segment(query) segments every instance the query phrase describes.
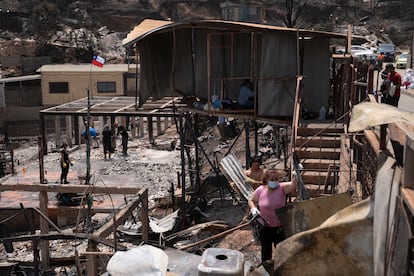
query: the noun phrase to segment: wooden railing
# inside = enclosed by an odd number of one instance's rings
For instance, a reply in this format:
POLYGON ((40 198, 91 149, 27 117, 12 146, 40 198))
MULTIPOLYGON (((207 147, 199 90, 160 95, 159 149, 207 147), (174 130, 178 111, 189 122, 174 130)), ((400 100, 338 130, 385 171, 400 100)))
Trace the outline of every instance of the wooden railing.
MULTIPOLYGON (((0 187, 0 192, 10 191, 35 192, 39 192, 39 209, 35 208, 40 217, 39 224, 41 234, 36 234, 32 230, 32 235, 3 238, 0 238, 0 242, 7 244, 17 241, 28 240, 32 240, 35 244, 39 243, 41 251, 41 258, 42 267, 46 269, 50 266, 49 244, 48 240, 59 239, 88 239, 87 260, 87 275, 97 275, 97 257, 100 253, 96 250, 98 242, 113 247, 115 251, 121 247, 117 245, 117 227, 126 221, 126 220, 137 207, 141 204, 142 237, 142 241, 148 241, 149 237, 148 196, 148 190, 129 187, 108 187, 80 185, 56 185, 34 184, 2 184, 0 187), (48 193, 77 193, 86 198, 90 195, 95 194, 135 194, 135 199, 131 201, 123 208, 116 213, 113 209, 113 218, 96 231, 92 233, 68 233, 60 230, 48 217, 49 204, 48 203, 48 193), (106 238, 111 234, 115 235, 113 239, 109 240, 106 238), (53 233, 49 233, 49 226, 54 227, 53 233)), ((86 208, 91 208, 87 201, 79 207, 79 211, 86 208)), ((38 256, 37 250, 37 246, 33 246, 34 251, 34 256, 38 256)), ((79 256, 75 254, 76 263, 80 263, 79 256)), ((6 223, 8 219, 1 221, 1 223, 6 223)), ((34 230, 38 228, 31 223, 34 230)), ((35 266, 39 258, 35 259, 35 266)))

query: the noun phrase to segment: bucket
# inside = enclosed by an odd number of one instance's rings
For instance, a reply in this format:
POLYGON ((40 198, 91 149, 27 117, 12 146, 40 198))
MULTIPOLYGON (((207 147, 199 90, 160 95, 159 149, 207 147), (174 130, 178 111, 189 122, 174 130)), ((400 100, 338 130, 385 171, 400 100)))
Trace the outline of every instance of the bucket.
POLYGON ((200 264, 198 266, 198 275, 201 276, 207 275, 222 276, 244 276, 244 258, 242 253, 238 251, 234 250, 218 248, 208 248, 203 254, 200 264))

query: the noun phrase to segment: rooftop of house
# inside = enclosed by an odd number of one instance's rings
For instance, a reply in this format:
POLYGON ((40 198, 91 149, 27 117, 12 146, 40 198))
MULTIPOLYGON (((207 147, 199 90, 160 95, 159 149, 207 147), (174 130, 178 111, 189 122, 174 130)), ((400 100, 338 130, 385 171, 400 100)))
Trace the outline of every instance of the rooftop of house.
POLYGON ((131 68, 135 68, 136 64, 105 64, 102 68, 91 64, 84 63, 86 64, 54 64, 44 65, 40 67, 37 71, 38 73, 63 72, 119 72, 128 72, 131 68))

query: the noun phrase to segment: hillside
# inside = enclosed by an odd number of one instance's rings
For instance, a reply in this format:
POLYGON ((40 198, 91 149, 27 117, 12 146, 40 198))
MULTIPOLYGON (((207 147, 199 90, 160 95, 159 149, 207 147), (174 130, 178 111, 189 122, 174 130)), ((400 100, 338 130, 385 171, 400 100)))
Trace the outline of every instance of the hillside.
MULTIPOLYGON (((107 58, 109 62, 115 63, 124 62, 125 58, 125 50, 120 42, 133 27, 146 18, 180 21, 194 19, 222 19, 222 11, 219 4, 225 1, 183 1, 143 0, 101 1, 95 0, 74 2, 66 0, 44 1, 21 1, 7 0, 0 3, 0 57, 11 56, 52 56, 55 63, 65 63, 89 62, 93 53, 99 53, 107 58)), ((369 4, 350 0, 337 0, 317 1, 313 0, 294 2, 289 8, 284 0, 278 1, 260 1, 253 4, 262 8, 263 14, 263 23, 281 26, 287 23, 295 27, 309 29, 338 32, 345 32, 349 23, 353 26, 354 33, 365 35, 374 34, 382 41, 391 41, 401 48, 408 49, 411 44, 414 27, 414 1, 407 0, 399 1, 393 1, 393 5, 389 6, 383 2, 372 8, 369 4)), ((3 67, 3 73, 8 69, 3 67)))

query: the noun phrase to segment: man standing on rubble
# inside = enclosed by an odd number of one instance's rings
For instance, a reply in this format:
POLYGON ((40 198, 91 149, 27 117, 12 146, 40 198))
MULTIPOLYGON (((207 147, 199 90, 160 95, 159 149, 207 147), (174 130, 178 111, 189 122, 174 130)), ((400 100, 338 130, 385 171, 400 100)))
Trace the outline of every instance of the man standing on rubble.
POLYGON ((121 135, 122 148, 123 156, 127 156, 128 138, 129 138, 127 130, 124 126, 119 126, 117 135, 121 135))
POLYGON ((112 146, 112 142, 113 132, 108 125, 106 125, 103 130, 102 132, 104 152, 104 158, 106 161, 107 157, 107 152, 109 155, 109 159, 111 158, 112 146))
POLYGON ((69 166, 73 164, 72 163, 69 158, 69 154, 67 150, 67 144, 65 143, 63 143, 61 153, 61 161, 60 159, 61 167, 61 173, 60 180, 61 184, 68 184, 69 182, 68 180, 67 182, 67 177, 69 170, 69 166))
POLYGON ((253 217, 259 217, 263 218, 265 222, 259 218, 258 222, 263 224, 263 226, 259 232, 261 248, 261 257, 262 263, 266 265, 268 261, 272 260, 273 245, 276 246, 277 244, 285 239, 284 231, 280 221, 274 210, 286 206, 286 196, 287 194, 295 191, 297 186, 297 180, 295 172, 293 175, 292 181, 286 182, 279 182, 283 177, 285 173, 282 170, 270 169, 264 173, 264 178, 263 182, 268 184, 259 186, 248 201, 251 213, 253 217))

